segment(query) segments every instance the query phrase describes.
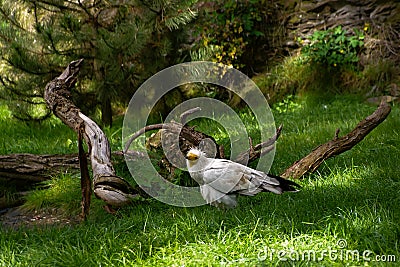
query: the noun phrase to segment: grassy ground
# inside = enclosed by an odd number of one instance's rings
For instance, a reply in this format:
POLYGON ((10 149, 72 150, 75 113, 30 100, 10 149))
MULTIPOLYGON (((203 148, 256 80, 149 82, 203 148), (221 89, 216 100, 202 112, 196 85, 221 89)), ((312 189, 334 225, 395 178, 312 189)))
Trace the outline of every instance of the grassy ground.
MULTIPOLYGON (((316 265, 335 266, 386 265, 388 261, 400 261, 399 245, 400 235, 400 180, 398 168, 400 164, 400 107, 395 105, 389 117, 363 141, 351 150, 323 164, 316 174, 311 175, 299 182, 303 187, 300 193, 283 195, 261 194, 255 197, 241 197, 237 209, 225 211, 208 206, 193 208, 172 207, 153 200, 142 201, 119 211, 119 217, 110 216, 101 209, 101 202, 94 200, 88 222, 73 226, 44 227, 14 231, 0 229, 0 266, 229 266, 316 265)), ((360 120, 372 113, 375 107, 364 104, 359 98, 350 96, 322 97, 305 96, 299 99, 292 99, 275 109, 275 123, 284 125, 284 131, 277 144, 277 151, 271 172, 278 174, 317 145, 331 139, 338 127, 343 135, 351 130, 360 120)), ((10 119, 7 111, 1 111, 1 134, 4 141, 0 150, 1 154, 22 152, 39 153, 63 153, 76 152, 75 135, 55 119, 40 125, 22 125, 10 119)), ((30 200, 30 206, 55 206, 73 212, 79 212, 79 180, 76 176, 64 175, 51 182, 52 188, 37 193, 30 200)), ((116 149, 120 148, 120 128, 116 126, 106 131, 116 149)), ((199 125, 200 130, 207 125, 199 125)))

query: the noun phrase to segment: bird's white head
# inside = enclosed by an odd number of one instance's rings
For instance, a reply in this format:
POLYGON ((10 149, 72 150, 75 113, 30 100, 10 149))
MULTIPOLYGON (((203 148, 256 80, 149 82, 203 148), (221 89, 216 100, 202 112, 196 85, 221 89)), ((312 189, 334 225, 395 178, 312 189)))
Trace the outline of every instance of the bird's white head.
POLYGON ((190 149, 186 155, 186 159, 191 162, 195 162, 199 160, 198 159, 204 155, 202 151, 197 148, 193 148, 191 149, 190 149))

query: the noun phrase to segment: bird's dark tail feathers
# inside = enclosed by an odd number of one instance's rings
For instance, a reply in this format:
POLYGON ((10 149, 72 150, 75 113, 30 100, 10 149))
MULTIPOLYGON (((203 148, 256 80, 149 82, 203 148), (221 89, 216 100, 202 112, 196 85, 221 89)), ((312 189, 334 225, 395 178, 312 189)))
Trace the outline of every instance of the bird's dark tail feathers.
POLYGON ((286 192, 298 192, 301 187, 300 185, 292 181, 275 175, 269 174, 267 175, 270 177, 276 179, 279 183, 279 187, 281 190, 279 191, 286 192))

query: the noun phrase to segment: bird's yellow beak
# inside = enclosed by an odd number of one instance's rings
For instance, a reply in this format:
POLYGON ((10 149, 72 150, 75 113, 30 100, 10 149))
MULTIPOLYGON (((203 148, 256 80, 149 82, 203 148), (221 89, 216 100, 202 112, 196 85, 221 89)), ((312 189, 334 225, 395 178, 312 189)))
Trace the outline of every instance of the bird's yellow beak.
POLYGON ((186 155, 186 159, 191 160, 189 161, 197 160, 199 158, 198 155, 194 154, 190 152, 186 155))

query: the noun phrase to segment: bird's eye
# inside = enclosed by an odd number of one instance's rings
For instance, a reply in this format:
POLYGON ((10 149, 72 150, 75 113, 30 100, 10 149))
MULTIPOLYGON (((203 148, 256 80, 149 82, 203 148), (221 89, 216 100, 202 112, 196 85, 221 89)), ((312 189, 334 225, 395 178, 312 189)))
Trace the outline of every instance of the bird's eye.
POLYGON ((198 155, 192 153, 188 153, 186 157, 188 160, 194 160, 198 159, 198 155))

